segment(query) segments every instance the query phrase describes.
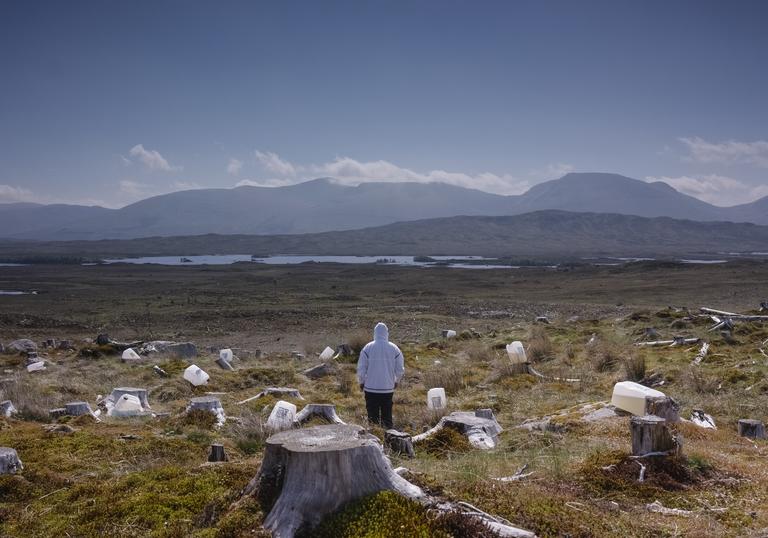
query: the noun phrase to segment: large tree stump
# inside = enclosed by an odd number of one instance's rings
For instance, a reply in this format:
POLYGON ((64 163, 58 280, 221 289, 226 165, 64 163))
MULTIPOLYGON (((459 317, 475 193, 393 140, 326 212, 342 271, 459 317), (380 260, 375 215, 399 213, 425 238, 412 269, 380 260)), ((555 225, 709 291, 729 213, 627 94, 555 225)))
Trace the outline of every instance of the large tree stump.
POLYGON ((208 458, 208 462, 224 462, 228 461, 223 445, 218 443, 210 444, 210 450, 208 458))
POLYGON ((392 490, 408 497, 418 499, 425 496, 421 489, 405 480, 394 472, 377 439, 357 425, 326 425, 297 430, 290 430, 273 435, 267 439, 263 462, 258 473, 247 487, 245 493, 256 493, 265 511, 269 511, 264 521, 264 527, 271 531, 274 538, 292 538, 301 526, 314 527, 327 515, 356 499, 384 490, 392 490))
MULTIPOLYGON (((502 429, 498 422, 493 418, 485 418, 482 416, 477 416, 477 413, 457 411, 441 418, 437 425, 428 431, 413 437, 413 442, 420 442, 432 436, 445 427, 449 427, 454 429, 466 436, 473 447, 480 449, 492 449, 498 444, 498 436, 502 429)), ((485 410, 480 410, 480 414, 486 414, 485 410)))
POLYGON ((315 416, 323 418, 330 423, 342 425, 347 424, 337 415, 334 404, 307 404, 296 416, 294 420, 297 424, 302 424, 308 421, 315 416))
POLYGON ((659 455, 670 455, 679 453, 681 446, 681 441, 672 434, 667 426, 666 420, 660 417, 647 415, 642 417, 638 416, 631 417, 630 426, 632 441, 632 455, 636 456, 659 455))
POLYGON ((415 454, 412 440, 410 435, 393 429, 385 431, 385 445, 393 452, 410 458, 414 458, 415 454))
POLYGON ((740 419, 738 422, 738 432, 741 437, 746 437, 756 439, 765 439, 766 437, 764 424, 760 421, 751 419, 740 419))
POLYGON ((645 408, 645 415, 652 415, 663 418, 668 422, 680 422, 679 412, 680 406, 675 400, 668 396, 658 397, 652 397, 646 397, 645 408))
POLYGON ((0 475, 9 474, 13 474, 24 469, 21 461, 15 449, 4 447, 0 447, 0 475))
POLYGON ((137 397, 144 409, 150 409, 150 406, 148 402, 147 391, 146 389, 130 387, 120 387, 113 389, 109 397, 114 402, 116 402, 125 394, 137 397))

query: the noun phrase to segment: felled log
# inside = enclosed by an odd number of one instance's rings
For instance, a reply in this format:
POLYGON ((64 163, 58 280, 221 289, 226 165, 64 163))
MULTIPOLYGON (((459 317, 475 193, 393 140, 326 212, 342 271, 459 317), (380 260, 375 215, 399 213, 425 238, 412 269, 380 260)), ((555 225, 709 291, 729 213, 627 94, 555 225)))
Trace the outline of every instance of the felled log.
POLYGON ((571 383, 579 383, 581 380, 577 378, 566 378, 550 376, 546 376, 537 371, 530 363, 521 363, 524 367, 525 373, 529 373, 531 375, 540 379, 552 381, 571 383))
POLYGON ((701 340, 698 338, 693 338, 675 337, 671 340, 662 340, 646 342, 639 342, 634 344, 635 346, 642 347, 650 347, 665 346, 672 347, 684 345, 694 344, 699 342, 701 340))
POLYGON ((208 457, 208 462, 223 462, 228 461, 224 448, 222 444, 215 443, 210 445, 210 449, 208 457))
POLYGON ((733 320, 744 321, 768 321, 768 315, 747 315, 735 313, 712 309, 711 308, 701 307, 700 310, 705 313, 710 314, 727 317, 733 320))
POLYGON ((304 400, 298 389, 283 387, 267 387, 256 395, 238 402, 238 406, 268 395, 274 395, 277 397, 282 398, 286 397, 300 400, 304 400))
POLYGON ((244 493, 257 495, 267 515, 263 526, 276 538, 292 538, 301 526, 314 527, 327 515, 353 500, 384 490, 393 490, 407 497, 418 499, 424 497, 423 491, 394 472, 377 439, 359 426, 336 424, 282 432, 267 438, 262 466, 244 493))
POLYGON ((4 447, 0 447, 0 475, 9 474, 13 474, 24 469, 15 449, 4 447))
POLYGON ((670 432, 665 419, 655 416, 649 415, 644 417, 636 416, 631 417, 630 424, 632 443, 632 455, 639 457, 654 455, 668 455, 679 453, 681 446, 681 442, 670 432))
POLYGON ((220 357, 215 360, 215 361, 218 366, 224 370, 230 371, 234 370, 233 366, 228 361, 221 357, 220 357))
POLYGON ((668 422, 679 422, 679 412, 680 406, 674 399, 668 396, 661 397, 647 397, 645 404, 645 415, 653 415, 664 419, 668 422))
MULTIPOLYGON (((445 427, 449 427, 454 429, 467 437, 472 446, 479 449, 491 449, 495 447, 498 442, 498 436, 502 429, 498 422, 494 418, 488 419, 471 412, 464 412, 458 411, 442 417, 436 426, 424 433, 412 437, 413 442, 416 443, 427 439, 445 427)), ((483 409, 480 414, 484 413, 483 409)))
POLYGON ((415 454, 412 441, 411 436, 406 433, 392 429, 385 431, 385 445, 393 452, 410 458, 414 458, 415 454))
POLYGON ((751 419, 740 419, 738 422, 738 432, 741 437, 746 437, 756 439, 765 439, 766 437, 764 424, 760 421, 751 419))
POLYGON ((346 424, 336 413, 335 405, 331 404, 307 404, 296 416, 294 422, 298 424, 302 424, 314 417, 320 417, 333 424, 344 425, 346 424))

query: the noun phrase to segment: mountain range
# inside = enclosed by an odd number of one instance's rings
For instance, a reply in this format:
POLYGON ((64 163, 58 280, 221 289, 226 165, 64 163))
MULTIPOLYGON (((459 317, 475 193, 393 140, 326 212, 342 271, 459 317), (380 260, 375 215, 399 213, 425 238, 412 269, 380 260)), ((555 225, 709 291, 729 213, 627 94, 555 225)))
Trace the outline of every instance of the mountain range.
POLYGON ((256 234, 261 235, 296 234, 358 229, 416 220, 460 216, 510 216, 545 210, 619 214, 646 217, 667 217, 686 220, 744 222, 768 225, 768 197, 746 204, 730 207, 715 206, 682 193, 663 182, 650 183, 614 174, 600 173, 570 173, 561 178, 536 185, 522 195, 505 196, 439 183, 367 183, 354 187, 340 185, 327 177, 290 186, 273 188, 246 186, 229 189, 206 189, 182 191, 149 198, 119 209, 109 209, 97 206, 17 204, 0 204, 0 239, 57 241, 71 240, 124 239, 212 234, 256 234))
POLYGON ((768 227, 746 223, 702 222, 661 217, 651 218, 603 213, 577 213, 549 210, 513 216, 463 216, 394 223, 379 227, 308 234, 273 235, 198 235, 179 237, 156 237, 126 240, 30 242, 12 241, 0 242, 0 259, 51 257, 80 257, 88 259, 146 256, 186 256, 208 254, 256 254, 371 255, 473 255, 519 259, 563 260, 589 256, 709 257, 726 253, 768 251, 768 227))

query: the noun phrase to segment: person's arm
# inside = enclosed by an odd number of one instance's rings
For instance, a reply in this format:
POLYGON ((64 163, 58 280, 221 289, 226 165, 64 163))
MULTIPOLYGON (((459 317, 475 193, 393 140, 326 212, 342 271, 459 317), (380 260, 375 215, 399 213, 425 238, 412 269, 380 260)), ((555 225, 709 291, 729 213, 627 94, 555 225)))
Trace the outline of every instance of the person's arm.
POLYGON ((398 347, 397 354, 395 360, 396 360, 395 369, 395 387, 396 389, 404 373, 404 358, 402 353, 398 347))
POLYGON ((361 389, 363 391, 367 375, 368 365, 368 355, 365 347, 361 352, 358 360, 357 369, 357 375, 358 381, 361 389))

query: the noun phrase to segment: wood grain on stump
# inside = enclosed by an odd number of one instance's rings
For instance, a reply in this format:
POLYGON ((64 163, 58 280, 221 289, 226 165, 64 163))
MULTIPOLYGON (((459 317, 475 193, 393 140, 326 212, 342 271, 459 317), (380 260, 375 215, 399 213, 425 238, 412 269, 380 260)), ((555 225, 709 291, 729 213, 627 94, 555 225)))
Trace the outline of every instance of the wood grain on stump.
POLYGON ((679 412, 680 406, 675 400, 668 396, 661 396, 659 397, 646 397, 645 414, 661 417, 670 423, 680 421, 679 412))
POLYGON ((766 437, 764 424, 761 421, 749 419, 740 419, 738 422, 738 431, 740 436, 758 439, 765 439, 766 437))
POLYGON ((223 444, 213 443, 215 444, 211 444, 208 458, 208 462, 224 462, 228 461, 223 444))
POLYGON ((630 421, 630 426, 632 442, 632 455, 637 456, 645 456, 649 454, 672 454, 679 453, 681 446, 680 440, 673 436, 668 427, 666 420, 660 417, 647 415, 642 417, 637 416, 633 416, 630 421))
POLYGON ((65 404, 66 414, 72 416, 79 416, 93 414, 92 410, 87 402, 72 402, 65 404))
POLYGON ((425 493, 395 473, 377 438, 355 425, 333 424, 283 432, 273 435, 267 439, 262 465, 258 473, 247 487, 245 493, 255 493, 268 513, 263 524, 277 538, 291 538, 301 526, 314 527, 328 514, 357 499, 384 490, 392 490, 410 498, 421 499, 425 493))
POLYGON ((392 429, 385 431, 385 445, 393 452, 410 458, 414 458, 415 454, 411 437, 409 434, 392 429))

